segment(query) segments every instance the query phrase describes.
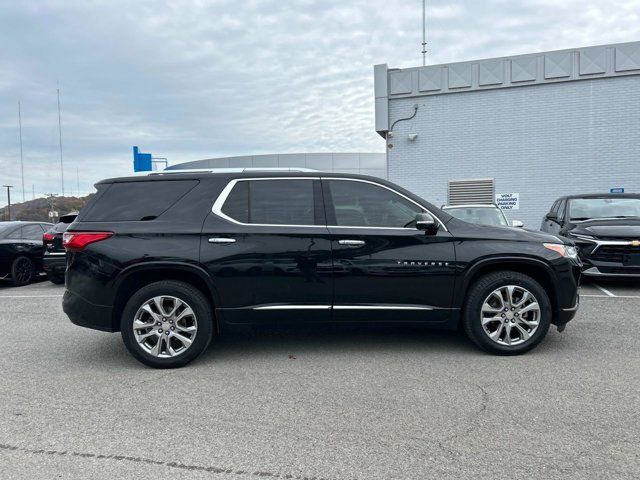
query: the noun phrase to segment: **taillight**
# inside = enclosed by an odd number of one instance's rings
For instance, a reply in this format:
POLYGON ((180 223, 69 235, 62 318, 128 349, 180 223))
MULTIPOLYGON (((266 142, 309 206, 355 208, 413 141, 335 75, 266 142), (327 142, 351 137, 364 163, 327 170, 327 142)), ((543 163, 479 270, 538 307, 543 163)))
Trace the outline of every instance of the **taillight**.
POLYGON ((65 232, 63 235, 63 245, 66 250, 71 251, 80 251, 90 244, 104 240, 112 236, 113 232, 65 232))
POLYGON ((46 231, 43 235, 43 242, 52 242, 54 238, 54 234, 47 232, 46 231))

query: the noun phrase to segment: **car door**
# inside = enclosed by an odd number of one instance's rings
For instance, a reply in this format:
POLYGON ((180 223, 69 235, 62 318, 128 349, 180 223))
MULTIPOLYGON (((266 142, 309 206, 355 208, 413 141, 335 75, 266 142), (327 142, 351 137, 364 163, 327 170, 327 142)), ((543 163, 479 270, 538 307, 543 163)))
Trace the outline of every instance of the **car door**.
POLYGON ((36 264, 36 268, 40 268, 42 256, 44 251, 42 238, 44 231, 40 224, 30 224, 22 227, 21 241, 23 246, 23 252, 27 254, 36 264))
POLYGON ((201 260, 212 277, 219 296, 219 308, 227 321, 233 323, 273 320, 292 320, 296 322, 329 321, 331 317, 332 284, 331 269, 331 241, 325 223, 320 178, 281 178, 243 178, 230 181, 217 199, 203 227, 201 246, 201 260))
POLYGON ((328 228, 332 244, 334 281, 333 318, 338 321, 367 320, 445 321, 449 318, 455 277, 455 255, 453 238, 441 222, 437 234, 429 235, 415 227, 416 214, 427 211, 424 207, 389 187, 371 181, 345 178, 322 178, 328 228))

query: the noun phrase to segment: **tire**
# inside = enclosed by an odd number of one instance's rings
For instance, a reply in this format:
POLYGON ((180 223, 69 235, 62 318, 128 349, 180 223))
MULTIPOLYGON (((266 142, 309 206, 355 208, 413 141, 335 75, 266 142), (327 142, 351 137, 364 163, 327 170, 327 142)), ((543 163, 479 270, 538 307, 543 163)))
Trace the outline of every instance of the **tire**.
POLYGON ((47 277, 50 282, 56 284, 63 284, 65 283, 65 279, 64 275, 57 274, 53 273, 47 273, 47 277))
POLYGON ((201 291, 188 283, 177 281, 161 281, 147 285, 136 292, 128 301, 123 311, 121 322, 121 333, 125 346, 132 355, 143 364, 156 368, 177 368, 186 365, 204 352, 211 341, 214 329, 214 318, 211 304, 201 291), (185 314, 180 318, 188 307, 194 315, 185 314), (162 297, 160 306, 153 299, 157 297, 162 297), (168 315, 172 309, 178 310, 173 316, 168 315), (191 340, 188 346, 183 339, 191 340), (159 315, 161 307, 165 315, 159 315), (138 333, 134 333, 134 322, 138 333), (161 342, 159 349, 156 342, 161 342), (182 302, 180 306, 176 301, 182 302))
POLYGON ((35 276, 35 267, 31 259, 25 256, 18 256, 13 260, 11 268, 11 281, 14 286, 24 286, 30 284, 33 280, 35 276))
POLYGON ((544 339, 551 324, 552 312, 548 295, 542 286, 531 277, 517 272, 507 271, 499 271, 481 277, 470 286, 465 304, 462 322, 466 334, 476 345, 488 352, 499 355, 515 355, 524 353, 532 349, 544 339), (525 291, 530 295, 525 300, 525 291))

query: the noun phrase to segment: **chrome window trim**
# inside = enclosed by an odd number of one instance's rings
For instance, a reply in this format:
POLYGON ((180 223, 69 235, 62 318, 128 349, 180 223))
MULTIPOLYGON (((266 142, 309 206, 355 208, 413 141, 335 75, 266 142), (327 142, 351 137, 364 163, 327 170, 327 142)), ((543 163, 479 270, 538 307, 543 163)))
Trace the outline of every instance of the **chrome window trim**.
POLYGON ((231 180, 223 189, 215 201, 211 209, 214 214, 234 224, 245 226, 291 227, 300 228, 308 227, 315 228, 349 228, 375 230, 396 230, 413 231, 417 229, 409 227, 405 228, 401 227, 350 226, 328 225, 300 225, 278 224, 266 224, 246 223, 240 222, 228 216, 222 212, 222 208, 233 188, 238 182, 245 181, 270 180, 331 180, 348 181, 366 183, 386 189, 412 203, 431 215, 438 223, 442 229, 448 233, 448 230, 443 222, 431 210, 399 192, 389 187, 373 181, 360 179, 333 177, 260 177, 256 178, 240 178, 231 180))
POLYGON ((316 180, 320 177, 263 177, 261 178, 242 178, 231 180, 225 187, 219 195, 212 207, 212 212, 216 215, 228 221, 238 225, 247 226, 289 227, 302 228, 300 227, 322 228, 326 228, 326 225, 301 225, 279 224, 269 224, 247 223, 240 222, 230 217, 222 212, 223 206, 232 190, 237 183, 243 181, 274 180, 316 180))

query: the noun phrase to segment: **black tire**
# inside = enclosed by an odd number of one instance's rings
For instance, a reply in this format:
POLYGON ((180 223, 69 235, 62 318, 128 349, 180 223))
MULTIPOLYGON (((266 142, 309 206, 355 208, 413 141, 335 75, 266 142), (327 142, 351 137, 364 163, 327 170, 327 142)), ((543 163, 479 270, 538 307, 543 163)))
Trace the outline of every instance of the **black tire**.
POLYGON ((50 282, 56 284, 64 284, 65 282, 65 276, 60 274, 51 273, 47 273, 47 277, 50 282))
POLYGON ((205 351, 212 338, 214 330, 214 318, 211 304, 201 291, 188 283, 177 281, 160 281, 148 285, 137 291, 128 301, 123 311, 121 322, 121 336, 128 351, 138 360, 144 364, 156 368, 177 368, 186 365, 205 351), (178 298, 193 310, 197 323, 197 329, 193 341, 185 351, 173 357, 164 357, 155 356, 145 350, 137 341, 133 329, 133 323, 138 309, 151 299, 158 296, 170 296, 178 298))
MULTIPOLYGON (((552 310, 548 295, 542 286, 531 277, 517 272, 507 271, 500 271, 483 276, 473 283, 468 292, 463 313, 462 324, 466 334, 474 343, 487 352, 499 355, 516 355, 524 353, 532 349, 542 341, 546 335, 550 326, 552 317, 552 310), (499 288, 512 285, 522 287, 531 293, 536 299, 540 310, 537 329, 529 338, 516 345, 507 345, 499 343, 491 339, 482 326, 482 308, 485 301, 492 292, 499 288)), ((497 321, 498 325, 494 331, 501 327, 497 321)), ((521 334, 515 330, 517 336, 521 334)))
POLYGON ((25 256, 18 256, 13 260, 11 268, 11 281, 14 286, 22 286, 30 284, 33 280, 35 276, 35 267, 31 259, 25 256))

